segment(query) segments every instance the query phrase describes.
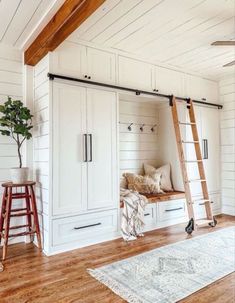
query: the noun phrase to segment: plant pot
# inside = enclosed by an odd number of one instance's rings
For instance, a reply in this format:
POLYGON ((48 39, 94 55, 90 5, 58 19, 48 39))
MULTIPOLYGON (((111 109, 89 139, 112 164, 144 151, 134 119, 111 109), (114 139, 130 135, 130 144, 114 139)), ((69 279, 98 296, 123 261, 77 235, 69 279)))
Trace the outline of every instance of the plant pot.
POLYGON ((29 169, 28 167, 24 167, 22 168, 11 168, 11 181, 15 184, 21 184, 27 181, 28 181, 29 169))

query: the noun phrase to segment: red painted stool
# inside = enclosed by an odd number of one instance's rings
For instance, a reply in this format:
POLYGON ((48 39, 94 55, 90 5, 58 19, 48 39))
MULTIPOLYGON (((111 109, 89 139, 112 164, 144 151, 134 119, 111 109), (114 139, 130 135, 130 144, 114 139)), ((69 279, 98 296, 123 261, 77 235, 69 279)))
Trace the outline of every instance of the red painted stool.
POLYGON ((11 182, 3 183, 2 186, 4 189, 1 211, 0 216, 0 244, 2 237, 4 241, 3 245, 3 249, 2 260, 6 259, 8 240, 11 237, 16 237, 21 236, 32 235, 36 233, 37 237, 38 246, 40 250, 42 249, 39 223, 35 195, 33 186, 37 183, 30 181, 21 184, 14 184, 11 182), (10 226, 10 221, 11 217, 21 217, 25 216, 27 220, 27 224, 24 225, 10 226), (21 208, 12 208, 13 200, 15 199, 25 199, 25 207, 21 208), (26 231, 14 234, 10 234, 10 230, 14 230, 20 228, 26 228, 26 231), (24 192, 13 192, 13 188, 24 188, 24 192), (33 219, 34 227, 32 224, 32 218, 33 219))

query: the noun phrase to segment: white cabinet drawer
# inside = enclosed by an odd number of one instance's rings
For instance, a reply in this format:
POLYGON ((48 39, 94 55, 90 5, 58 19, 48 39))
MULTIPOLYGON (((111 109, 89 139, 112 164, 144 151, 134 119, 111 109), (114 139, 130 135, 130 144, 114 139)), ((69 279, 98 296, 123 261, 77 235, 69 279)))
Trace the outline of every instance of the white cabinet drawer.
POLYGON ((144 214, 144 224, 145 222, 144 231, 146 231, 154 228, 156 224, 156 204, 148 204, 145 209, 144 214))
POLYGON ((89 242, 89 238, 93 241, 97 236, 117 231, 117 210, 107 211, 98 213, 88 214, 58 219, 53 220, 53 246, 69 243, 75 241, 83 241, 87 239, 89 242))
POLYGON ((186 213, 185 201, 183 200, 175 200, 177 201, 163 202, 158 204, 158 217, 159 221, 168 221, 176 219, 185 217, 186 213))

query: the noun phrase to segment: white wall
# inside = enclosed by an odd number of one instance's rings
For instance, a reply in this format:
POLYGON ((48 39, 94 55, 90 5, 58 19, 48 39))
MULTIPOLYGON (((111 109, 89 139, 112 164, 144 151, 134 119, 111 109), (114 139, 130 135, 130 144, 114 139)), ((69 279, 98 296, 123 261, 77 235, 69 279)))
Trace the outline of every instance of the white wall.
POLYGON ((143 173, 143 164, 146 163, 154 165, 157 165, 158 150, 157 137, 158 129, 156 126, 154 132, 151 131, 151 127, 158 123, 158 113, 156 105, 144 102, 145 103, 134 101, 128 101, 121 99, 119 103, 119 137, 120 141, 119 145, 120 161, 120 177, 125 172, 129 172, 141 174, 143 173), (131 131, 128 130, 128 124, 134 123, 131 127, 131 131), (146 124, 143 128, 143 132, 140 131, 141 124, 146 124))
MULTIPOLYGON (((14 100, 15 99, 23 100, 23 71, 22 56, 21 52, 8 47, 1 44, 0 47, 0 105, 7 101, 7 96, 11 96, 14 100)), ((0 135, 0 184, 6 181, 10 181, 10 168, 18 166, 18 161, 16 145, 14 141, 11 138, 0 135)), ((14 242, 18 242, 22 241, 22 238, 11 238, 10 243, 14 242)), ((15 225, 15 223, 20 224, 21 219, 15 219, 14 222, 11 219, 11 223, 15 225)), ((18 201, 14 202, 14 206, 19 207, 21 203, 18 199, 18 201)), ((2 187, 0 187, 0 198, 2 202, 2 187)), ((25 158, 24 155, 23 153, 23 158, 25 158)))
POLYGON ((226 214, 235 215, 235 75, 231 75, 230 77, 227 77, 221 80, 219 84, 220 88, 220 100, 223 105, 223 109, 220 114, 221 132, 221 166, 222 174, 221 178, 222 190, 222 212, 226 214))

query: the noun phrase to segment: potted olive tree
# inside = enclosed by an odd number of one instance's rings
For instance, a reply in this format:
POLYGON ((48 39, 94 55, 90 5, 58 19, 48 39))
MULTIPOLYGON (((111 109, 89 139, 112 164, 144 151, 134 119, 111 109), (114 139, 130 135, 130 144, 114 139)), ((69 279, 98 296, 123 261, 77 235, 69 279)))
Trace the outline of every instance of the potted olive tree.
POLYGON ((22 145, 25 140, 29 140, 32 137, 31 130, 33 128, 32 123, 32 116, 29 109, 19 100, 13 100, 9 96, 7 101, 2 105, 0 105, 0 133, 4 136, 8 136, 12 138, 16 142, 19 161, 19 167, 11 168, 11 174, 12 182, 18 184, 22 183, 27 181, 29 168, 25 167, 22 167, 22 156, 21 151, 22 145))

